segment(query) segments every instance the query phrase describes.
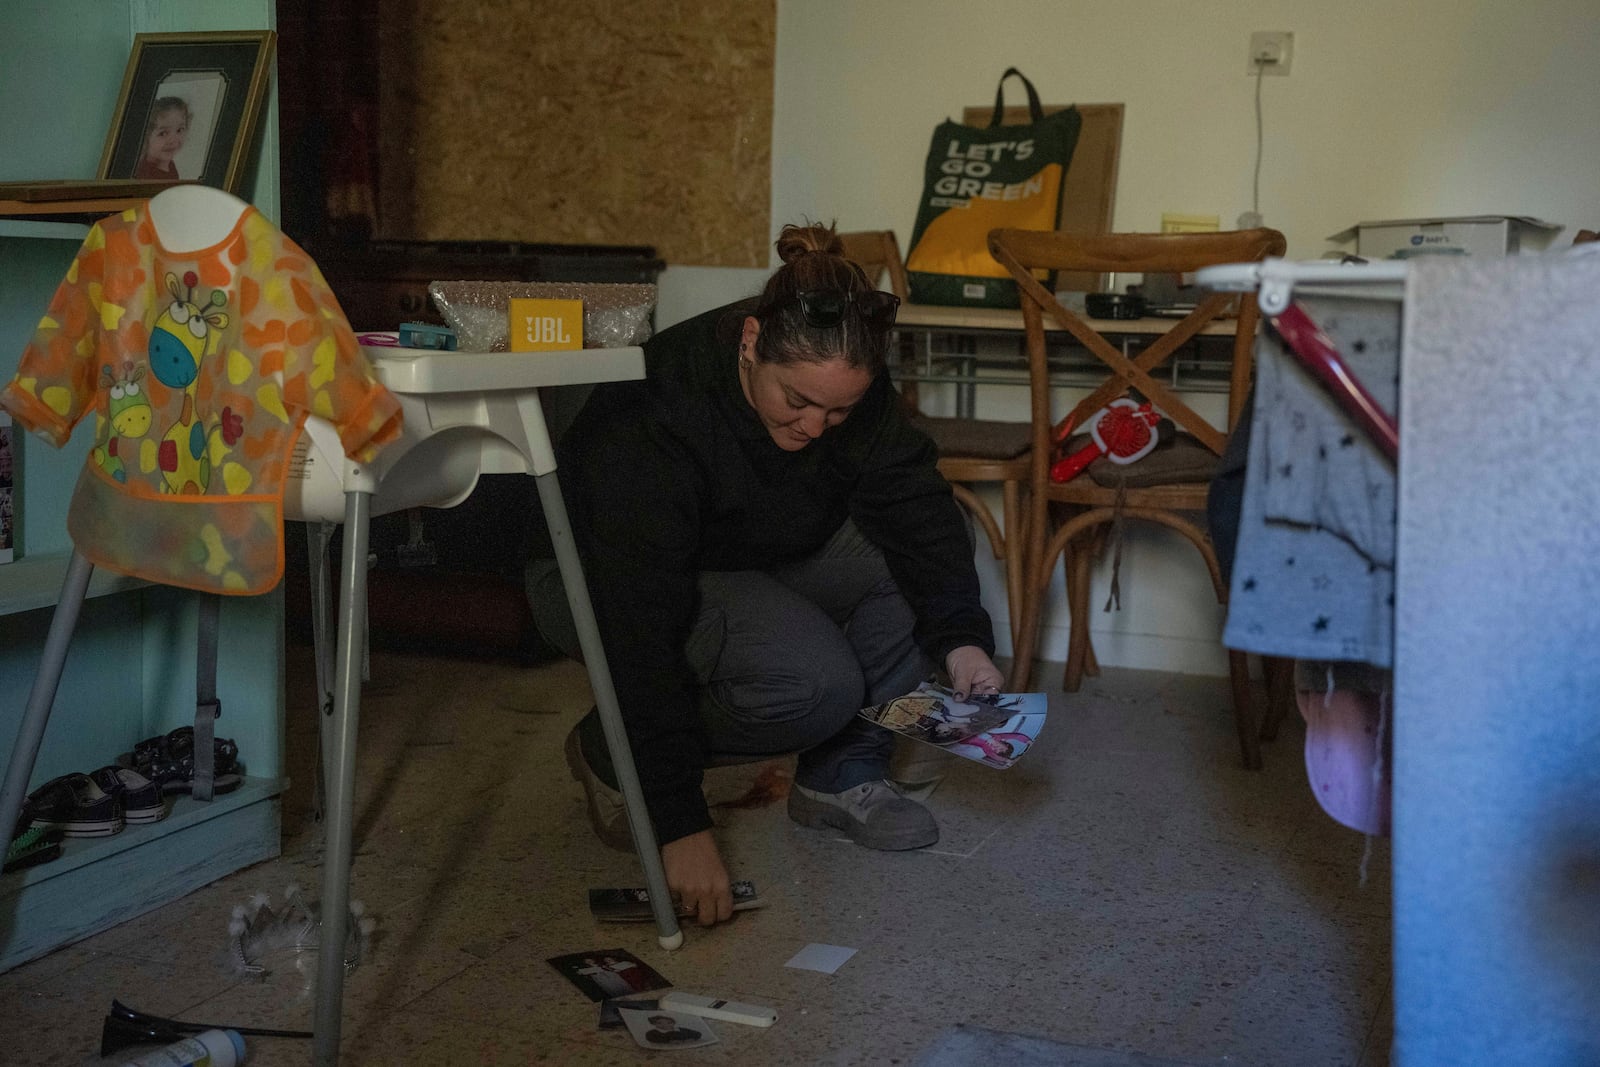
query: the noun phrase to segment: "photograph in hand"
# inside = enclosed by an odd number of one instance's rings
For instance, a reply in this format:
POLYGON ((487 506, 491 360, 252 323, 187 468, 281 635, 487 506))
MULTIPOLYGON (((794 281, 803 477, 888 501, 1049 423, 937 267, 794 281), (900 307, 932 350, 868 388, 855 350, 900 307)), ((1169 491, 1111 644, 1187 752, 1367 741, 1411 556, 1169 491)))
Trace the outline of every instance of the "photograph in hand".
POLYGON ((952 691, 931 681, 924 683, 912 692, 876 706, 862 709, 859 715, 886 728, 970 760, 1002 769, 1011 767, 1037 737, 1044 724, 1047 705, 1045 694, 973 694, 966 700, 957 700, 952 691))

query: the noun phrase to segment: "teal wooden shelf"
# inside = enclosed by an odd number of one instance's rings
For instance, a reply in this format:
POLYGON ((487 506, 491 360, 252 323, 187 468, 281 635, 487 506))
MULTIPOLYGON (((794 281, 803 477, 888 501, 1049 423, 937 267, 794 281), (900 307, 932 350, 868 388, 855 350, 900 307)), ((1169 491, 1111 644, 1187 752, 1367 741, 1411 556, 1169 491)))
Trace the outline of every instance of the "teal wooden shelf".
POLYGON ((286 784, 282 779, 248 777, 238 789, 207 802, 200 802, 185 794, 168 798, 169 814, 161 821, 151 824, 128 824, 124 830, 112 836, 100 838, 70 838, 63 841, 62 855, 56 860, 0 876, 0 902, 27 887, 46 882, 82 867, 106 860, 120 852, 145 846, 165 836, 183 831, 195 825, 280 794, 286 784))
MULTIPOLYGON (((0 877, 0 972, 152 910, 235 871, 279 854, 281 780, 249 779, 234 792, 204 804, 180 797, 167 819, 151 825, 129 827, 111 838, 67 840, 61 858, 0 877)), ((225 944, 227 915, 217 915, 218 946, 225 944)))
POLYGON ((18 237, 34 239, 56 239, 81 242, 88 233, 89 225, 85 223, 29 219, 0 218, 0 237, 18 237))
MULTIPOLYGON (((52 553, 38 556, 28 556, 8 564, 0 565, 0 616, 55 606, 57 602, 71 557, 69 553, 52 553)), ((91 576, 87 595, 92 598, 116 594, 149 586, 150 582, 97 568, 91 576)))
MULTIPOLYGON (((284 667, 282 592, 224 599, 217 684, 227 710, 219 730, 236 741, 256 775, 233 793, 204 805, 179 797, 167 819, 102 839, 68 841, 59 859, 0 878, 0 972, 164 904, 279 851, 284 667)), ((273 0, 183 0, 108 4, 100 0, 54 0, 46 4, 6 4, 0 41, 0 182, 95 173, 111 100, 115 102, 137 34, 273 28, 276 16, 273 0)), ((96 569, 74 634, 30 786, 69 770, 91 770, 139 740, 193 720, 197 599, 192 593, 96 569)), ((56 606, 72 552, 65 521, 94 420, 83 421, 74 446, 55 451, 27 434, 18 435, 23 558, 0 568, 0 708, 0 761, 8 761, 46 640, 45 610, 56 606)), ((99 197, 54 203, 13 201, 0 192, 0 384, 9 377, 92 222, 137 203, 142 197, 99 197)), ((276 89, 271 87, 256 152, 240 193, 273 219, 280 209, 276 89)), ((219 948, 226 938, 226 914, 219 918, 219 948)))

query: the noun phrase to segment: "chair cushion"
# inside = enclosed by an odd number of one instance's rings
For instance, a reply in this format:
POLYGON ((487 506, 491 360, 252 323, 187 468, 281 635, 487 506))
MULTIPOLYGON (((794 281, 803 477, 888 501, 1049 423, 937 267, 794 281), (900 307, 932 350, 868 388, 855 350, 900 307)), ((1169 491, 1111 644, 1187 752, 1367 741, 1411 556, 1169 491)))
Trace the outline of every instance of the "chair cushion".
MULTIPOLYGON (((1176 433, 1170 441, 1163 441, 1148 455, 1132 464, 1120 465, 1103 456, 1089 465, 1086 473, 1097 484, 1111 489, 1124 484, 1129 488, 1144 488, 1164 485, 1206 483, 1212 480, 1220 458, 1190 434, 1176 433)), ((1069 438, 1065 445, 1066 455, 1090 444, 1088 434, 1077 434, 1069 438)))
POLYGON ((910 420, 912 425, 926 434, 933 440, 941 456, 969 456, 983 459, 1002 460, 1015 458, 1024 454, 1031 448, 1031 423, 933 417, 914 415, 910 420))

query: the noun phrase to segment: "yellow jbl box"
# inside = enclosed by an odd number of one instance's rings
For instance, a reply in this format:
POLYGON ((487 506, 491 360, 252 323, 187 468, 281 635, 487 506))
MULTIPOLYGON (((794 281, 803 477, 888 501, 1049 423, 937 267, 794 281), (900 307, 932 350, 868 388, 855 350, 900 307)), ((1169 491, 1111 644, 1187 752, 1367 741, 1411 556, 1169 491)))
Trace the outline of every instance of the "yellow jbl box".
POLYGON ((509 302, 509 347, 511 351, 557 351, 581 349, 583 345, 583 305, 580 299, 511 298, 509 302))
POLYGON ((1221 221, 1217 215, 1202 215, 1170 213, 1162 212, 1160 233, 1167 234, 1217 232, 1221 221))

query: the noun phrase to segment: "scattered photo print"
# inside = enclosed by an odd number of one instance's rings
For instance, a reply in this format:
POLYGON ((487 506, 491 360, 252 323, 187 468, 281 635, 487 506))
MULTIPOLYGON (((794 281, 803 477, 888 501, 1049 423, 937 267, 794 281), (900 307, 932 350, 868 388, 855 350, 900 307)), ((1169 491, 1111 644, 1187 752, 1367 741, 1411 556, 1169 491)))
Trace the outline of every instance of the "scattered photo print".
POLYGON ((645 998, 641 999, 622 999, 601 1001, 598 1028, 602 1030, 619 1029, 626 1028, 618 1009, 626 1009, 651 1012, 657 1011, 660 1006, 658 998, 645 998))
POLYGON ((619 1013, 637 1044, 648 1049, 679 1048, 695 1048, 718 1043, 719 1038, 707 1020, 686 1013, 667 1011, 645 1011, 621 1009, 619 1013))
POLYGON ((628 997, 670 987, 671 983, 627 950, 616 948, 588 951, 550 958, 547 962, 592 1001, 599 1002, 611 999, 628 997))

